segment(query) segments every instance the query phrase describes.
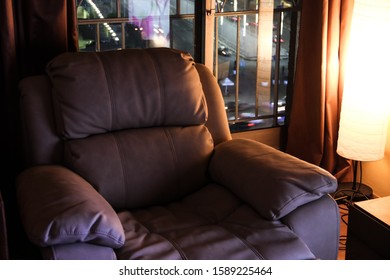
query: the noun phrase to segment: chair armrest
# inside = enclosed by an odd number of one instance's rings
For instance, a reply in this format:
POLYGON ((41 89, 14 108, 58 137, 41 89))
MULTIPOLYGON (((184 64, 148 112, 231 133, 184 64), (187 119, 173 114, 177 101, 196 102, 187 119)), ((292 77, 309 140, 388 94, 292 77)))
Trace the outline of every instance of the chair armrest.
POLYGON ((22 221, 29 239, 35 244, 43 247, 53 245, 80 242, 88 242, 99 245, 118 248, 124 244, 124 231, 117 215, 113 209, 103 197, 86 181, 75 173, 64 167, 51 165, 34 167, 24 170, 17 178, 17 197, 22 221))
POLYGON ((265 218, 273 220, 279 219, 300 206, 317 199, 324 195, 335 191, 337 187, 337 180, 330 173, 319 167, 304 161, 266 145, 252 140, 244 139, 234 139, 220 144, 216 146, 215 151, 210 163, 210 176, 216 182, 228 188, 243 200, 250 204, 253 207, 265 218))
POLYGON ((303 240, 317 259, 326 260, 336 260, 338 255, 340 231, 340 215, 339 208, 335 200, 329 195, 325 195, 319 199, 301 206, 280 220, 291 229, 299 238, 303 240))

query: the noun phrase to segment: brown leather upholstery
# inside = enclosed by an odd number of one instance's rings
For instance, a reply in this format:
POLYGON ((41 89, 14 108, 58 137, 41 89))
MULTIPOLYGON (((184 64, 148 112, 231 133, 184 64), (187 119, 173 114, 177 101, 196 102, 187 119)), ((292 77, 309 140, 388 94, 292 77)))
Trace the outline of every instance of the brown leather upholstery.
POLYGON ((23 223, 30 240, 42 249, 43 258, 68 259, 323 259, 337 258, 339 214, 337 204, 327 195, 336 189, 336 179, 322 169, 257 142, 249 140, 232 140, 227 122, 223 99, 216 80, 204 65, 195 63, 189 54, 174 49, 158 48, 125 50, 96 53, 65 53, 52 60, 47 67, 47 75, 25 78, 20 85, 26 160, 26 169, 17 178, 18 199, 23 223))

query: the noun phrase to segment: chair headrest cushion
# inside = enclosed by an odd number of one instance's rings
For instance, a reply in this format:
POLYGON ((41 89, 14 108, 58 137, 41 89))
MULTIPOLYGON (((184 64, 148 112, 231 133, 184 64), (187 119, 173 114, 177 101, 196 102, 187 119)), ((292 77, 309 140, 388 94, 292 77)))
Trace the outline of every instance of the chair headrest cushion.
POLYGON ((183 126, 204 124, 207 119, 207 108, 201 82, 192 57, 189 53, 167 48, 152 48, 150 49, 130 49, 93 53, 83 52, 62 54, 53 59, 47 66, 47 73, 51 81, 54 107, 58 132, 63 139, 79 139, 91 135, 132 128, 137 128, 161 126, 183 126))

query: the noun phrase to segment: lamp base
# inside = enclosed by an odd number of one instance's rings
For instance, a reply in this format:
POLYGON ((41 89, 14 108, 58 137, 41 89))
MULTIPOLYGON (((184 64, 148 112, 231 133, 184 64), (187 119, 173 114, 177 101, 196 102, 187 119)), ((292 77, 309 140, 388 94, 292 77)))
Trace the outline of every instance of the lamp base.
POLYGON ((353 189, 353 182, 346 182, 344 183, 340 183, 338 186, 337 190, 334 194, 333 192, 333 197, 338 203, 342 203, 344 200, 356 202, 373 198, 373 193, 372 188, 367 185, 361 183, 357 183, 356 185, 356 189, 353 189))

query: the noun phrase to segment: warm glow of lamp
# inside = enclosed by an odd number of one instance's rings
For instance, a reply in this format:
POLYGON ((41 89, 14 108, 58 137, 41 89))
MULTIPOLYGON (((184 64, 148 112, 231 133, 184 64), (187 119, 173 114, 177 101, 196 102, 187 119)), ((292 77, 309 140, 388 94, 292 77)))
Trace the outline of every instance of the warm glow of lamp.
MULTIPOLYGON (((385 149, 390 107, 390 89, 388 85, 390 80, 390 55, 387 50, 390 45, 390 38, 388 34, 390 29, 390 0, 355 0, 351 29, 350 39, 345 78, 338 139, 337 154, 357 162, 364 161, 374 161, 383 158, 385 149)), ((354 187, 356 184, 356 165, 354 171, 354 187)))

